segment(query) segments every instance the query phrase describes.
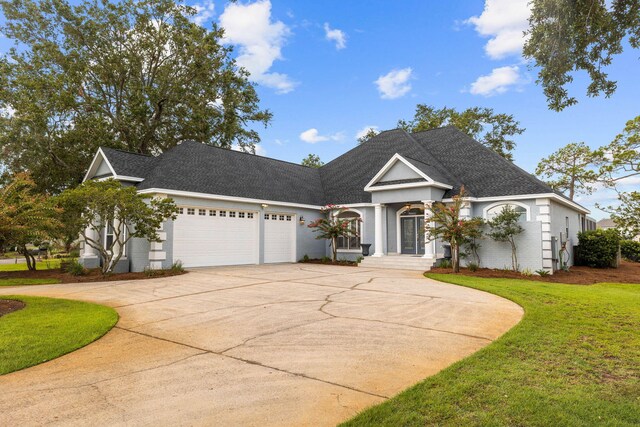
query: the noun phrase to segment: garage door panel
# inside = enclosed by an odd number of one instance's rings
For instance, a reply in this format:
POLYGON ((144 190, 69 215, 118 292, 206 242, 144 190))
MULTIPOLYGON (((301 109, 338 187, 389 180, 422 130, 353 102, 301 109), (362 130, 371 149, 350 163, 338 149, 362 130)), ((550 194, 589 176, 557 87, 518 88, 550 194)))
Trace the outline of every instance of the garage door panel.
MULTIPOLYGON (((220 210, 216 211, 216 216, 210 216, 207 209, 207 216, 180 214, 174 224, 174 260, 182 260, 184 267, 254 264, 258 262, 258 226, 257 215, 253 214, 251 219, 245 214, 244 218, 239 217, 219 216, 220 210)), ((227 215, 234 211, 226 210, 227 215)))
POLYGON ((269 214, 268 219, 265 215, 265 226, 264 263, 291 262, 295 262, 295 218, 293 215, 269 214))

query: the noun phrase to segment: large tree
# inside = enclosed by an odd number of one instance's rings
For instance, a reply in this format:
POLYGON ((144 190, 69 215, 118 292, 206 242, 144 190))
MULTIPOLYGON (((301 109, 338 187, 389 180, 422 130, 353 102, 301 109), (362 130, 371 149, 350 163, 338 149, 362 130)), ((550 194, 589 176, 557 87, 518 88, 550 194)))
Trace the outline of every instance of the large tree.
POLYGON ((583 142, 569 144, 540 161, 536 169, 536 174, 547 181, 550 186, 556 190, 567 193, 568 197, 573 200, 577 193, 592 194, 594 187, 601 175, 598 168, 602 161, 598 150, 592 150, 583 142))
POLYGON ((423 104, 417 104, 414 118, 408 121, 402 120, 398 121, 398 127, 411 133, 433 129, 448 125, 452 125, 468 135, 507 159, 512 160, 511 152, 515 147, 515 142, 512 137, 522 133, 526 130, 520 127, 520 123, 514 119, 513 115, 495 113, 492 108, 472 107, 462 111, 447 107, 439 108, 423 104))
POLYGON ((324 165, 324 163, 317 154, 310 154, 301 161, 301 165, 314 168, 319 168, 324 165))
POLYGON ((640 0, 613 0, 608 2, 604 0, 533 0, 527 41, 524 47, 524 56, 532 60, 539 69, 537 82, 542 85, 550 108, 559 111, 577 102, 576 98, 569 94, 568 88, 573 82, 575 73, 586 72, 590 80, 587 90, 587 96, 597 96, 603 94, 608 97, 614 93, 617 87, 616 82, 610 79, 605 68, 612 63, 614 56, 621 53, 626 42, 633 48, 640 49, 640 0))
POLYGON ((85 0, 73 5, 66 0, 0 0, 6 21, 1 31, 17 45, 0 60, 0 107, 5 112, 0 120, 0 149, 3 161, 11 171, 29 170, 40 188, 56 191, 79 182, 97 146, 104 145, 140 153, 159 153, 189 139, 229 148, 234 144, 252 152, 260 137, 252 126, 256 123, 267 124, 272 114, 260 109, 255 88, 247 79, 247 72, 238 68, 230 55, 230 48, 221 45, 223 31, 215 26, 208 30, 192 22, 195 9, 170 0, 157 0, 109 2, 85 0))

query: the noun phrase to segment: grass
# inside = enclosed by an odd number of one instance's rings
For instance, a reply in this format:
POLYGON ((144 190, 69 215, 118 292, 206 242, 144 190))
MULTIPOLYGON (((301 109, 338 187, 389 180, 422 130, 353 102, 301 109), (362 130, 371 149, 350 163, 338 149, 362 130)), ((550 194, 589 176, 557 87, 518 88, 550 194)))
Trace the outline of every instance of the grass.
POLYGON ((558 425, 578 426, 599 425, 623 426, 640 425, 640 299, 640 285, 618 284, 602 284, 581 286, 513 279, 488 279, 450 275, 426 274, 430 278, 482 290, 510 299, 523 307, 526 313, 521 322, 498 340, 476 353, 401 393, 383 404, 371 408, 344 424, 350 426, 369 425, 450 425, 535 426, 558 425))
POLYGON ((48 361, 82 347, 101 337, 115 325, 119 316, 112 308, 84 302, 40 297, 12 296, 0 296, 4 299, 16 299, 27 303, 25 308, 0 317, 0 375, 15 371, 48 361))
POLYGON ((6 279, 0 279, 0 287, 5 286, 12 286, 35 285, 54 284, 61 283, 60 279, 50 278, 39 279, 25 278, 10 278, 6 279))
MULTIPOLYGON (((50 260, 38 261, 36 263, 36 269, 39 270, 55 269, 60 268, 60 263, 61 259, 48 259, 50 260)), ((27 265, 24 261, 23 263, 13 264, 0 264, 0 272, 19 271, 24 271, 28 270, 27 265)))

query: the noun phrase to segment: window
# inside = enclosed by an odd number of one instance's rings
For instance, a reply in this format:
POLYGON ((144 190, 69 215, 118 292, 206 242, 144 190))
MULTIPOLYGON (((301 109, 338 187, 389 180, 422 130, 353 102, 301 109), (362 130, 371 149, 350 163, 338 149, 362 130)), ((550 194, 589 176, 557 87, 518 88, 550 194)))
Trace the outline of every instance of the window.
POLYGON ((219 216, 222 217, 226 217, 226 211, 219 211, 219 216))
POLYGON ((270 219, 270 215, 268 214, 264 214, 264 218, 265 220, 269 220, 270 219))
POLYGON ((245 213, 243 212, 239 212, 238 215, 239 218, 245 218, 245 213))
POLYGON ((287 221, 291 221, 292 220, 292 216, 291 215, 287 215, 286 218, 287 221))
POLYGON ((188 208, 187 210, 187 214, 190 215, 194 215, 195 213, 195 209, 193 208, 188 208))
POLYGON ((209 216, 216 216, 216 210, 210 210, 209 212, 209 216))
MULTIPOLYGON (((114 242, 115 237, 115 233, 114 229, 113 222, 109 222, 105 228, 105 239, 104 241, 105 249, 108 249, 114 242)), ((126 240, 126 227, 122 227, 121 233, 122 233, 121 237, 121 241, 126 240)), ((122 248, 122 256, 126 255, 126 246, 122 248)))
POLYGON ((348 250, 359 250, 361 241, 361 221, 360 216, 358 213, 351 211, 347 211, 339 215, 337 219, 348 220, 349 222, 349 226, 351 230, 355 231, 357 237, 354 236, 350 237, 338 237, 337 242, 337 249, 348 250))
POLYGON ((250 212, 251 213, 247 213, 247 217, 248 219, 252 219, 254 218, 254 214, 250 212))
POLYGON ((490 220, 499 214, 507 207, 511 208, 520 214, 520 221, 527 221, 528 215, 527 208, 523 207, 523 206, 510 203, 500 203, 502 204, 492 205, 485 209, 485 219, 490 220))
POLYGON ((199 209, 199 215, 201 216, 205 216, 206 214, 206 210, 204 209, 199 209))
POLYGON ((285 216, 283 215, 279 215, 279 219, 280 221, 284 221, 285 220, 285 216))
POLYGON ((271 219, 273 220, 277 220, 277 215, 273 214, 272 216, 271 214, 271 219))
POLYGON ((179 207, 178 210, 178 214, 182 214, 184 213, 184 209, 181 207, 179 207))
POLYGON ((565 236, 568 241, 569 233, 569 216, 565 217, 565 236))
POLYGON ((235 218, 236 216, 236 212, 232 211, 229 212, 229 217, 235 218))

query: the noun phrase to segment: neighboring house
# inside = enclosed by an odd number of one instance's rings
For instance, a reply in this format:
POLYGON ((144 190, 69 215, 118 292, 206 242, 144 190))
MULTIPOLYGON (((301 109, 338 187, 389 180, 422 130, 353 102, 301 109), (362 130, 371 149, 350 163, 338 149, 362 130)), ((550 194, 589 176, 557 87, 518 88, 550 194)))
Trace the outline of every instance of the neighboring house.
MULTIPOLYGON (((165 222, 161 235, 163 242, 150 244, 142 239, 132 239, 117 270, 142 271, 145 267, 166 268, 179 259, 187 267, 294 262, 305 256, 320 258, 330 253, 327 241, 317 240, 307 225, 322 214, 320 208, 328 203, 349 207, 344 217, 362 220, 353 222, 361 237, 339 240, 339 258, 355 259, 361 255, 360 243, 370 243, 372 256, 365 259, 365 265, 429 269, 435 259, 444 257, 443 243, 425 241, 424 224, 429 220, 427 206, 438 201, 449 202, 464 184, 469 201, 463 212, 465 216, 491 218, 507 204, 520 211, 524 232, 517 237, 520 268, 554 270, 562 243, 570 252, 577 241, 577 233, 585 228, 587 209, 556 193, 544 183, 453 127, 443 128, 411 134, 399 129, 386 131, 317 169, 259 156, 209 146, 194 142, 185 142, 156 157, 146 156, 103 148, 96 155, 84 179, 115 178, 128 185, 135 185, 140 193, 173 198, 180 209, 177 220, 165 222)), ((502 268, 511 264, 509 244, 494 242, 487 238, 481 242, 480 256, 483 267, 502 268)), ((81 255, 85 265, 98 265, 97 255, 87 246, 81 255)))
POLYGON ((616 224, 614 222, 611 218, 605 218, 600 220, 596 223, 597 229, 614 229, 616 228, 616 224))

